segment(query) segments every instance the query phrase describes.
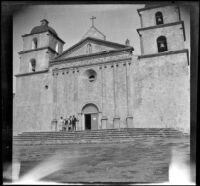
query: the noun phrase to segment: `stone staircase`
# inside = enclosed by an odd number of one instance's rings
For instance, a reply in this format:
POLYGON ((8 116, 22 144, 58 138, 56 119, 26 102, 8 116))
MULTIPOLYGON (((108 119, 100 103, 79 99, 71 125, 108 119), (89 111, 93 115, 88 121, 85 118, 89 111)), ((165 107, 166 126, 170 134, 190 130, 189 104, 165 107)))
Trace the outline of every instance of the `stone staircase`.
POLYGON ((14 145, 45 145, 60 144, 60 145, 64 144, 68 144, 91 143, 117 143, 128 142, 133 141, 140 138, 159 137, 167 138, 172 137, 179 137, 184 135, 188 136, 189 134, 184 133, 180 131, 176 130, 172 128, 122 128, 120 129, 106 129, 96 130, 74 131, 52 132, 25 132, 16 136, 13 137, 13 141, 14 145))

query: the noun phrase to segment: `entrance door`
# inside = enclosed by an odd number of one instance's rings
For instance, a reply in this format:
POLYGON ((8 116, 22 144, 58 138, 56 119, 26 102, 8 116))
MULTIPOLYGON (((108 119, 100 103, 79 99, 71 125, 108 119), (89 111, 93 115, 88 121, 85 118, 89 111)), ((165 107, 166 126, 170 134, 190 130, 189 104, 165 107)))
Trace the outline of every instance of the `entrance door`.
POLYGON ((82 112, 84 115, 84 124, 85 126, 84 125, 85 130, 97 130, 98 128, 98 114, 99 112, 97 107, 93 104, 88 104, 84 106, 82 110, 82 112))
POLYGON ((91 114, 85 114, 85 130, 90 130, 91 128, 91 114))
POLYGON ((85 114, 85 130, 97 130, 98 128, 98 114, 94 113, 92 114, 85 114))
POLYGON ((95 114, 91 114, 91 126, 92 130, 97 130, 98 128, 98 114, 94 113, 95 114))

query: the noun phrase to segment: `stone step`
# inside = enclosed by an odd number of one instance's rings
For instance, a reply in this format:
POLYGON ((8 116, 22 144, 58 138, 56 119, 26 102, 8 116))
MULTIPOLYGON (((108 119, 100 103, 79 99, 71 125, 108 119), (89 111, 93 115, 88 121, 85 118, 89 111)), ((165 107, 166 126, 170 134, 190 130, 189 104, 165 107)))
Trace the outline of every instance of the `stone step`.
MULTIPOLYGON (((177 131, 177 130, 170 128, 123 128, 119 129, 108 129, 92 130, 76 131, 70 131, 70 133, 101 133, 103 132, 104 134, 105 130, 107 132, 111 132, 115 131, 114 132, 133 131, 177 131)), ((30 134, 34 133, 43 134, 56 133, 54 134, 63 133, 61 132, 25 132, 22 134, 30 134)))
POLYGON ((90 132, 86 133, 83 132, 81 133, 77 131, 78 132, 66 132, 50 133, 51 132, 47 133, 41 133, 37 132, 27 133, 23 133, 17 136, 46 136, 53 135, 51 136, 60 135, 58 136, 63 135, 73 136, 76 135, 107 135, 118 134, 116 135, 121 134, 150 134, 160 133, 171 134, 180 134, 183 132, 175 131, 119 131, 107 132, 107 131, 99 133, 90 132))
POLYGON ((41 142, 42 141, 28 141, 17 143, 13 143, 16 145, 24 145, 22 146, 27 145, 51 145, 60 144, 58 145, 64 144, 62 145, 67 144, 74 144, 91 143, 115 143, 130 142, 135 140, 133 139, 126 139, 110 140, 98 140, 100 139, 96 140, 92 139, 93 140, 85 140, 81 139, 83 140, 49 140, 41 142))
POLYGON ((57 137, 55 138, 62 137, 73 137, 71 138, 78 137, 95 137, 99 136, 99 137, 116 136, 130 136, 147 135, 179 135, 183 133, 173 132, 144 132, 142 133, 112 133, 96 134, 72 134, 64 133, 56 135, 54 134, 38 135, 26 135, 28 134, 24 135, 14 136, 14 138, 46 138, 57 137))
POLYGON ((29 137, 24 137, 24 136, 12 138, 15 140, 40 140, 57 139, 67 139, 65 140, 72 139, 101 139, 118 138, 130 138, 143 137, 147 136, 146 137, 152 136, 153 137, 157 137, 161 136, 160 137, 164 136, 168 137, 173 136, 180 136, 178 135, 167 134, 169 135, 162 134, 158 134, 150 135, 144 134, 146 135, 142 134, 144 135, 135 135, 137 136, 131 135, 120 135, 104 136, 73 136, 75 137, 69 136, 60 136, 44 137, 33 137, 35 138, 29 137))
MULTIPOLYGON (((90 138, 92 137, 75 138, 66 138, 62 137, 58 138, 40 138, 36 139, 28 138, 23 139, 25 138, 20 138, 13 140, 16 141, 44 141, 53 140, 57 141, 62 140, 68 141, 67 140, 94 140, 96 139, 101 140, 109 140, 124 139, 133 139, 142 138, 146 137, 143 135, 139 135, 141 136, 123 136, 107 137, 104 138, 100 137, 96 137, 90 138)), ((152 136, 146 136, 149 137, 175 137, 177 136, 170 135, 166 136, 162 135, 164 136, 159 135, 156 135, 152 136)))
POLYGON ((174 137, 178 136, 183 135, 183 133, 174 129, 156 128, 135 128, 129 129, 125 128, 123 129, 114 129, 92 130, 85 131, 55 132, 25 132, 17 136, 13 137, 14 144, 19 144, 17 145, 25 144, 23 145, 52 144, 59 144, 80 143, 117 143, 123 141, 134 141, 135 139, 151 137, 174 137))

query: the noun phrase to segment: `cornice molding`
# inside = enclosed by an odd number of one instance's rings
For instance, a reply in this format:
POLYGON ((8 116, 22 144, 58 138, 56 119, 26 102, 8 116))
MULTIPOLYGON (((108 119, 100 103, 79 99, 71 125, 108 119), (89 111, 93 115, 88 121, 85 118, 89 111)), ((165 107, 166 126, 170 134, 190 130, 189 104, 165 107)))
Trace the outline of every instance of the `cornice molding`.
POLYGON ((189 66, 189 58, 188 49, 181 49, 183 50, 169 51, 159 53, 149 54, 138 56, 138 59, 149 58, 161 56, 168 55, 176 54, 181 53, 187 53, 188 64, 189 66))
POLYGON ((180 24, 183 24, 183 21, 177 21, 179 22, 175 22, 164 24, 156 25, 147 27, 139 28, 137 29, 138 33, 140 31, 152 29, 165 27, 172 26, 180 24))
POLYGON ((137 9, 138 14, 142 11, 153 9, 158 8, 169 6, 179 6, 176 4, 168 3, 164 3, 166 4, 152 6, 150 7, 146 7, 139 9, 137 9))
POLYGON ((22 54, 31 52, 36 51, 43 50, 47 49, 52 51, 54 53, 58 54, 56 51, 49 47, 42 47, 38 48, 29 50, 23 51, 18 52, 18 54, 22 54))
MULTIPOLYGON (((80 45, 81 46, 83 46, 81 45, 88 41, 91 41, 97 44, 100 44, 105 46, 116 47, 123 48, 127 48, 127 46, 122 44, 116 43, 109 41, 99 39, 90 37, 88 37, 84 39, 75 44, 66 50, 64 51, 54 59, 57 59, 63 55, 68 53, 70 54, 73 50, 74 52, 74 49, 80 45)), ((133 46, 132 49, 134 50, 133 46)))
POLYGON ((70 67, 56 68, 52 69, 52 72, 54 72, 66 70, 78 70, 78 68, 92 66, 99 66, 103 68, 100 69, 104 68, 102 66, 113 65, 113 63, 129 63, 130 66, 132 58, 130 57, 128 58, 114 60, 110 60, 105 62, 104 60, 104 62, 100 62, 92 64, 86 64, 78 65, 70 67))
POLYGON ((22 37, 26 37, 27 36, 39 34, 43 33, 48 32, 60 41, 64 44, 65 44, 65 42, 52 32, 49 30, 47 31, 43 31, 33 34, 26 34, 22 35, 22 37))
POLYGON ((15 77, 19 77, 24 76, 34 75, 42 73, 45 73, 49 71, 48 69, 39 71, 24 73, 20 74, 16 74, 15 77))
POLYGON ((185 32, 184 21, 177 21, 179 22, 174 22, 165 24, 157 25, 148 27, 140 28, 136 29, 139 35, 141 35, 140 31, 148 30, 152 29, 156 29, 159 28, 172 26, 180 24, 182 24, 183 29, 184 41, 186 40, 185 32))
POLYGON ((103 57, 107 56, 118 55, 130 52, 134 51, 133 50, 133 48, 132 47, 128 47, 123 49, 118 50, 114 50, 110 51, 100 52, 91 54, 76 56, 71 57, 62 59, 54 59, 50 61, 50 66, 56 65, 62 63, 64 60, 65 62, 68 61, 83 60, 88 59, 95 58, 99 57, 99 55, 103 57))

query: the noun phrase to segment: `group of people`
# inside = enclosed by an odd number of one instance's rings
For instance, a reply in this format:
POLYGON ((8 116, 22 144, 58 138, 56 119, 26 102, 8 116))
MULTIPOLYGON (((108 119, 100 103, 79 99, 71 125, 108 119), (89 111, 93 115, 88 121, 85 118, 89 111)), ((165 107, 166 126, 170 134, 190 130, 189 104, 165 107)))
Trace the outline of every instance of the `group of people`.
POLYGON ((76 117, 73 115, 74 116, 70 116, 68 119, 67 116, 65 120, 61 115, 60 120, 58 124, 58 131, 75 131, 76 129, 76 122, 78 121, 76 117))

